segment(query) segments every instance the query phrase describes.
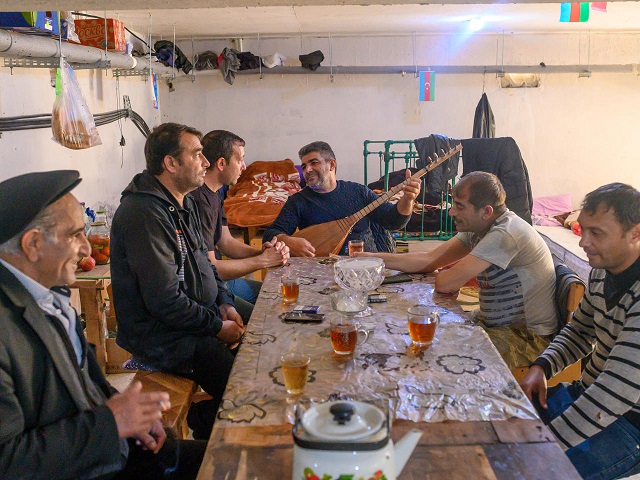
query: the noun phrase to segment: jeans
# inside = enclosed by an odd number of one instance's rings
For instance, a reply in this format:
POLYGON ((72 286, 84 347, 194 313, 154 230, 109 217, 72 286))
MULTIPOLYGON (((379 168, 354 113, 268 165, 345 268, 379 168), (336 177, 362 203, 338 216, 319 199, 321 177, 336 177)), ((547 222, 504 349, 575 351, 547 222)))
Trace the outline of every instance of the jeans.
MULTIPOLYGON (((619 417, 616 421, 597 434, 589 438, 580 444, 571 448, 565 452, 582 477, 588 480, 599 480, 623 478, 640 472, 640 431, 636 428, 624 417, 619 417)), ((570 383, 563 383, 549 389, 547 399, 548 409, 543 411, 535 401, 534 404, 538 410, 544 423, 548 423, 563 412, 585 391, 580 381, 570 383)))
POLYGON ((252 313, 254 305, 258 297, 262 284, 262 283, 254 280, 250 280, 243 278, 238 278, 226 282, 227 289, 236 296, 234 306, 243 319, 244 323, 248 323, 252 313))

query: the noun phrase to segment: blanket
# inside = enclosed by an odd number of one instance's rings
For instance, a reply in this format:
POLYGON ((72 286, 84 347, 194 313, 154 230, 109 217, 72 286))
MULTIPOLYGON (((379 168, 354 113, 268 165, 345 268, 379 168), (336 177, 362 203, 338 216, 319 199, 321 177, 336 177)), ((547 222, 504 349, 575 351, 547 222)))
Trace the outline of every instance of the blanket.
POLYGON ((229 224, 245 227, 257 227, 270 225, 275 219, 289 196, 300 191, 300 175, 292 160, 285 159, 278 161, 257 161, 250 164, 240 177, 237 183, 228 191, 224 206, 225 211, 229 224))

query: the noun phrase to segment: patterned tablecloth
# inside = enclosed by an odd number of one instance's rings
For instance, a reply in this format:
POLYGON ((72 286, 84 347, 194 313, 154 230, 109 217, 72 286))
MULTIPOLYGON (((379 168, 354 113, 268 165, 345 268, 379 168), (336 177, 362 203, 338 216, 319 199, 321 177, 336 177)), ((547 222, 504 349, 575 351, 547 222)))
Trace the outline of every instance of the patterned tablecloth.
POLYGON ((375 314, 360 321, 370 332, 369 341, 356 348, 354 355, 343 357, 333 353, 329 336, 329 321, 340 314, 332 310, 329 294, 338 289, 333 276, 333 265, 322 260, 294 258, 286 268, 270 270, 266 278, 233 369, 218 416, 216 427, 279 425, 287 422, 287 400, 280 363, 280 355, 294 348, 311 355, 308 382, 303 395, 313 401, 327 399, 356 399, 388 402, 397 418, 419 421, 437 422, 449 419, 462 421, 499 420, 515 417, 533 419, 538 416, 481 327, 471 325, 452 295, 440 295, 433 290, 433 275, 412 275, 413 282, 380 286, 376 291, 387 295, 388 303, 371 304, 375 314), (280 279, 285 269, 294 270, 300 277, 299 305, 319 305, 326 318, 322 324, 285 324, 281 318, 294 306, 284 306, 280 294, 280 279), (428 350, 420 351, 412 347, 407 328, 406 309, 417 303, 431 304, 440 311, 441 319, 433 344, 428 350))

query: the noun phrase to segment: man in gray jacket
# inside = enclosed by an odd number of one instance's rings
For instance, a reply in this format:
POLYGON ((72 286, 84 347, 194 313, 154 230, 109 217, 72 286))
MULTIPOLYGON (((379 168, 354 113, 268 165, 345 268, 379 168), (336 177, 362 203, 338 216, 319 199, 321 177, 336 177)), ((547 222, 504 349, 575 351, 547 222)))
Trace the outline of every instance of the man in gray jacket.
POLYGON ((74 283, 78 260, 90 254, 90 247, 84 233, 84 223, 80 204, 70 192, 80 181, 78 171, 55 171, 21 175, 0 183, 0 349, 0 478, 59 479, 94 478, 116 474, 115 478, 194 478, 206 448, 203 443, 168 440, 160 422, 162 411, 170 407, 168 394, 163 392, 141 393, 141 383, 135 382, 121 394, 111 387, 100 370, 93 351, 86 342, 80 322, 64 291, 56 288, 74 283))

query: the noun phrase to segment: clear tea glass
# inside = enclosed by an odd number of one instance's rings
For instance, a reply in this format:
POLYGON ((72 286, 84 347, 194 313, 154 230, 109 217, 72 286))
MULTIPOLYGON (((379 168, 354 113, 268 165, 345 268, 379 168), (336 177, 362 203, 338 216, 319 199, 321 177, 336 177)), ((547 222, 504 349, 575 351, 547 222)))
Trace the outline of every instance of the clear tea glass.
POLYGON ((292 276, 283 276, 281 279, 281 289, 283 302, 285 305, 294 304, 297 302, 299 294, 299 278, 296 276, 290 275, 292 276))
POLYGON ((408 330, 413 343, 419 347, 430 347, 433 341, 436 329, 440 322, 439 313, 431 306, 418 304, 413 306, 408 309, 408 330))
POLYGON ((330 335, 332 347, 335 353, 339 355, 349 355, 353 353, 356 347, 366 342, 369 335, 368 331, 361 328, 358 322, 354 321, 352 318, 346 317, 332 320, 330 326, 330 335))
POLYGON ((308 374, 308 366, 310 362, 310 357, 305 354, 297 352, 290 352, 281 356, 281 364, 284 380, 286 390, 289 395, 301 395, 306 385, 308 374))
POLYGON ((348 249, 349 257, 353 257, 355 252, 356 253, 363 252, 364 250, 364 244, 362 240, 352 240, 348 242, 348 249))

